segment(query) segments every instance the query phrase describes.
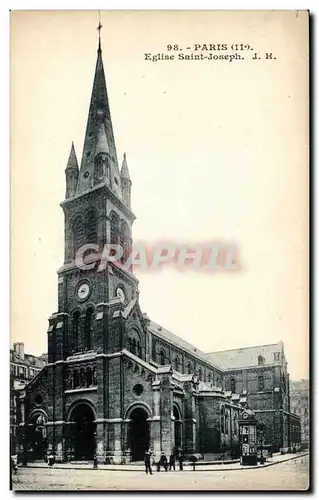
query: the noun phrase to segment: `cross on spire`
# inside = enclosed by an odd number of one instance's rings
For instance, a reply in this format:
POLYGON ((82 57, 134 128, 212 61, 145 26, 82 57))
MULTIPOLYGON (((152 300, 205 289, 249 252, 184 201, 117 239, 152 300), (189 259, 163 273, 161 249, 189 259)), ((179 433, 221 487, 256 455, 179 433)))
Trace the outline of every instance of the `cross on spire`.
POLYGON ((103 26, 101 23, 100 10, 99 12, 99 23, 97 29, 99 33, 99 45, 98 50, 101 51, 101 39, 100 34, 101 36, 101 30, 103 26))

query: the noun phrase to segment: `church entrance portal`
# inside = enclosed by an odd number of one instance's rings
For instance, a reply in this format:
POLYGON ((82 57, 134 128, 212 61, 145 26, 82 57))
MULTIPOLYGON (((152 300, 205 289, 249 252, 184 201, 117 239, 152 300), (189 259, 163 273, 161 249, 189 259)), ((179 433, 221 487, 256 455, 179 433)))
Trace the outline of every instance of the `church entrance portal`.
POLYGON ((31 459, 36 460, 45 460, 46 458, 47 445, 46 430, 46 419, 42 413, 40 414, 35 414, 31 420, 29 427, 28 425, 29 439, 29 448, 31 452, 31 459))
POLYGON ((93 411, 89 405, 83 403, 75 407, 71 416, 71 421, 74 422, 73 433, 73 438, 74 460, 91 460, 94 458, 95 448, 95 425, 94 421, 95 419, 93 411))
POLYGON ((144 459, 145 452, 149 447, 149 422, 147 422, 148 415, 144 409, 140 408, 135 408, 130 415, 131 422, 130 425, 130 445, 132 456, 132 461, 140 461, 144 459))

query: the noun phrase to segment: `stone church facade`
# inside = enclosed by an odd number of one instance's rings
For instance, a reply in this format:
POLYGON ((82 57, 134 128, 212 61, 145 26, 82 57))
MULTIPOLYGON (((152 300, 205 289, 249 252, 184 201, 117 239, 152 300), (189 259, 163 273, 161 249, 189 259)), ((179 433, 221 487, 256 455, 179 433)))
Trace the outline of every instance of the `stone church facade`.
POLYGON ((234 351, 206 354, 152 321, 139 308, 138 280, 131 271, 109 262, 104 270, 97 272, 98 262, 93 262, 90 270, 80 269, 75 262, 75 254, 86 244, 96 244, 100 248, 109 243, 122 245, 126 253, 132 247, 132 226, 135 218, 131 206, 131 182, 126 157, 119 169, 102 59, 101 47, 99 43, 95 73, 82 158, 79 166, 73 143, 66 169, 66 196, 61 204, 65 219, 65 252, 63 265, 58 271, 58 310, 49 319, 48 338, 48 364, 26 387, 21 397, 20 452, 26 454, 29 460, 43 458, 44 451, 53 453, 56 461, 87 460, 96 455, 99 462, 111 460, 115 463, 141 460, 147 447, 151 447, 156 458, 163 452, 168 455, 178 448, 186 455, 197 453, 206 455, 238 450, 239 440, 238 418, 243 407, 250 406, 267 426, 267 441, 276 449, 298 441, 298 418, 291 415, 289 407, 289 379, 282 343, 234 351))

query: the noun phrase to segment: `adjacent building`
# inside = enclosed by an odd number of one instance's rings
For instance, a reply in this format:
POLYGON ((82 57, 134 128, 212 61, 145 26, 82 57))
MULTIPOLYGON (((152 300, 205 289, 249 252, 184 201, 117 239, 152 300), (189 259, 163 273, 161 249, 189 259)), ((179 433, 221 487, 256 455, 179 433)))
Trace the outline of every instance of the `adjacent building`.
POLYGON ((291 382, 290 387, 290 392, 291 412, 296 415, 300 418, 301 426, 301 444, 303 448, 309 448, 309 419, 310 415, 309 402, 309 380, 303 379, 299 381, 291 382))
POLYGON ((163 452, 167 455, 180 448, 187 456, 196 452, 205 455, 228 452, 238 452, 239 442, 238 420, 241 412, 248 405, 257 412, 257 418, 265 422, 267 429, 267 441, 277 450, 299 441, 299 419, 289 412, 289 378, 283 343, 218 353, 204 353, 151 320, 140 308, 138 282, 132 270, 110 261, 100 270, 101 252, 105 244, 119 244, 128 255, 132 245, 132 227, 135 217, 131 205, 131 180, 126 156, 119 168, 103 65, 101 46, 99 42, 96 66, 82 157, 79 164, 73 143, 66 168, 66 193, 62 206, 65 223, 64 265, 58 270, 58 310, 50 316, 47 334, 48 346, 48 364, 25 386, 25 396, 21 402, 20 451, 30 459, 43 458, 47 451, 54 454, 56 461, 92 459, 95 454, 100 462, 111 460, 116 463, 141 460, 147 448, 151 447, 156 458, 163 452), (75 258, 83 256, 85 267, 75 258))
POLYGON ((10 349, 10 440, 11 452, 14 454, 16 450, 17 438, 17 426, 21 420, 21 416, 19 413, 20 406, 19 401, 23 396, 23 390, 28 382, 30 382, 42 369, 47 363, 47 354, 42 354, 41 356, 37 356, 25 353, 24 342, 18 342, 13 344, 13 349, 10 349))

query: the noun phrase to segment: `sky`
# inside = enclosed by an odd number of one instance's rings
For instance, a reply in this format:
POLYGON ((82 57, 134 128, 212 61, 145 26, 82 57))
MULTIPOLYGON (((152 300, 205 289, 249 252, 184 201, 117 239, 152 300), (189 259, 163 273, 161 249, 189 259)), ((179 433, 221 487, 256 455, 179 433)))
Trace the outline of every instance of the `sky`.
MULTIPOLYGON (((306 12, 283 12, 198 12, 102 11, 102 51, 119 163, 125 151, 132 181, 132 208, 137 217, 133 227, 133 239, 152 243, 163 240, 175 243, 227 242, 238 247, 240 270, 231 272, 207 273, 166 267, 161 271, 138 272, 141 308, 156 322, 207 352, 283 341, 291 379, 308 377, 308 98, 308 40, 306 12), (245 44, 251 47, 242 60, 187 61, 173 60, 153 62, 145 59, 145 53, 168 54, 167 45, 177 44, 181 53, 199 53, 193 46, 209 44, 245 44), (271 60, 264 58, 266 52, 274 54, 271 60), (256 51, 261 60, 251 59, 256 51)), ((48 318, 57 308, 57 269, 64 263, 64 223, 62 210, 59 206, 65 195, 65 169, 72 141, 80 163, 96 60, 98 12, 94 11, 19 11, 11 15, 11 342, 24 341, 27 353, 45 353, 48 318)))

